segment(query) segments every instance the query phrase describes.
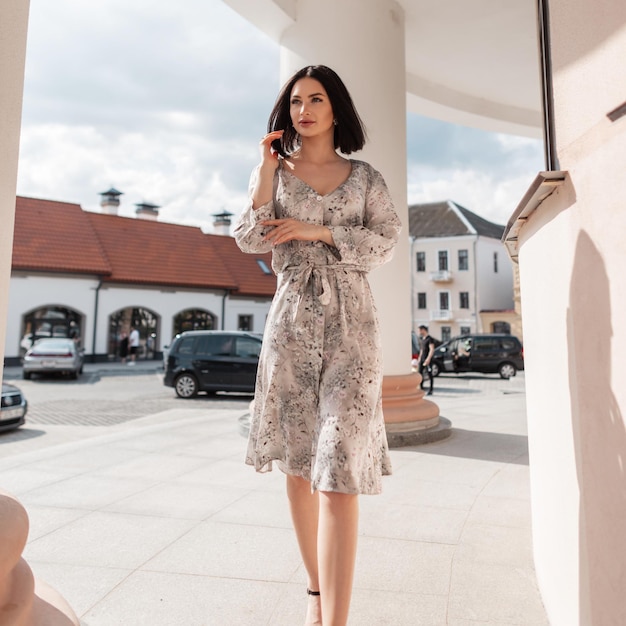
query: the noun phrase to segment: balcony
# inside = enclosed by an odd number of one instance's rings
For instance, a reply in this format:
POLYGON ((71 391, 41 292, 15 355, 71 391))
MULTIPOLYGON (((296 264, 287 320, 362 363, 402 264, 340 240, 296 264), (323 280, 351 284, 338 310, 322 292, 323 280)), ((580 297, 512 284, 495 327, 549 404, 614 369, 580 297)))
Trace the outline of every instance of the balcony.
POLYGON ((452 310, 445 310, 442 309, 438 310, 430 310, 430 321, 452 321, 454 318, 452 310))
POLYGON ((453 279, 452 273, 448 270, 441 270, 436 272, 431 272, 429 275, 430 280, 434 282, 451 282, 453 279))

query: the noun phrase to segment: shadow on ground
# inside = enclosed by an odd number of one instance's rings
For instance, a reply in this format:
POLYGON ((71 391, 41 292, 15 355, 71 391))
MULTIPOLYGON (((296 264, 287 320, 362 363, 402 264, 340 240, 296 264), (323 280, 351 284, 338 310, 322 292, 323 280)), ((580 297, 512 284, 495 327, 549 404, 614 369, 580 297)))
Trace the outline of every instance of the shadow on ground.
POLYGON ((478 460, 528 465, 528 439, 526 435, 508 434, 480 431, 471 431, 452 427, 452 435, 444 441, 418 446, 402 448, 425 454, 429 454, 474 459, 478 460))

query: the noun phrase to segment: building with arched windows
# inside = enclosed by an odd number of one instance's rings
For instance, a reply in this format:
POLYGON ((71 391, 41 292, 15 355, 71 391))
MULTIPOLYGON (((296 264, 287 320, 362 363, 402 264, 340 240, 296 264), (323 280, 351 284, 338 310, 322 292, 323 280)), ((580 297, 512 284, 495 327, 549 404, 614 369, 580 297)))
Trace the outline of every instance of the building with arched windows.
MULTIPOLYGON (((545 170, 539 173, 513 211, 503 237, 520 270, 519 286, 523 311, 534 557, 538 581, 551 625, 625 624, 626 544, 622 538, 625 520, 626 393, 622 355, 626 349, 626 328, 620 323, 626 303, 624 267, 626 261, 623 163, 626 158, 626 73, 622 70, 626 49, 626 3, 558 0, 467 1, 384 0, 224 0, 281 45, 280 75, 283 79, 307 63, 324 63, 336 68, 345 79, 367 124, 371 142, 362 155, 383 173, 403 220, 407 224, 406 110, 497 131, 545 137, 545 170)), ((2 158, 0 162, 0 287, 5 295, 9 286, 9 273, 29 0, 5 0, 0 6, 0 41, 2 158)), ((409 391, 395 404, 416 420, 421 406, 408 370, 410 318, 408 240, 399 243, 394 260, 371 277, 378 303, 386 357, 384 394, 404 387, 409 391)), ((57 269, 57 288, 36 297, 61 308, 63 277, 84 280, 84 303, 107 300, 99 279, 114 292, 130 285, 153 293, 161 284, 123 281, 117 269, 98 274, 95 267, 88 273, 57 269)), ((7 343, 14 352, 22 329, 8 328, 7 343)), ((0 321, 15 316, 0 298, 0 321)), ((92 321, 97 342, 106 338, 85 308, 84 315, 92 321)), ((204 289, 226 294, 227 288, 204 285, 204 289)), ((35 278, 52 275, 39 268, 35 278)))
POLYGON ((109 210, 99 213, 86 212, 77 204, 17 197, 5 356, 6 364, 16 363, 35 339, 52 336, 76 336, 91 360, 122 359, 121 341, 135 327, 140 333, 140 358, 156 360, 177 333, 187 330, 212 329, 236 329, 262 332, 277 280, 270 268, 270 255, 244 255, 230 236, 205 234, 198 228, 160 222, 154 219, 122 217, 109 210))

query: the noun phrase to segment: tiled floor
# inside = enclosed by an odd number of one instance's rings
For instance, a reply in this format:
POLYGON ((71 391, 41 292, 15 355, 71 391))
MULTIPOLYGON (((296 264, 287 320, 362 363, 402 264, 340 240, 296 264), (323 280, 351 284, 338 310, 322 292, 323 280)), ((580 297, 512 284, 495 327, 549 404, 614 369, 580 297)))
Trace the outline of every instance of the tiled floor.
MULTIPOLYGON (((305 582, 283 492, 284 478, 278 471, 260 476, 241 463, 245 442, 236 429, 241 410, 219 409, 208 411, 184 407, 98 437, 14 455, 0 461, 0 483, 26 506, 31 520, 30 539, 24 555, 37 575, 58 589, 73 606, 85 626, 300 626, 306 601, 305 582)), ((465 626, 518 624, 523 626, 548 625, 536 584, 532 560, 523 380, 496 383, 478 378, 438 380, 434 399, 455 429, 450 439, 420 447, 393 450, 394 476, 385 479, 383 495, 361 498, 360 540, 350 626, 465 626)))

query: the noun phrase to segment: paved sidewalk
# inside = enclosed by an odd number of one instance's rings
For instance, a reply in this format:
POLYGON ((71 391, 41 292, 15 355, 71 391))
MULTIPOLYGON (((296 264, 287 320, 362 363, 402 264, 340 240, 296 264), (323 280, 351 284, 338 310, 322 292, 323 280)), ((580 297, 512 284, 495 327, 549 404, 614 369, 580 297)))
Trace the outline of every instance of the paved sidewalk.
MULTIPOLYGON (((241 463, 246 442, 237 432, 241 410, 188 408, 184 406, 109 428, 107 434, 0 459, 0 484, 26 505, 31 521, 30 539, 24 555, 36 574, 58 589, 73 606, 84 626, 301 626, 306 603, 305 580, 289 518, 281 473, 258 475, 241 463)), ((466 626, 515 624, 529 626, 548 624, 536 585, 531 550, 527 447, 522 376, 509 382, 477 377, 437 379, 434 399, 455 429, 450 439, 420 447, 392 450, 394 475, 384 480, 384 495, 361 498, 360 540, 350 626, 466 626)))

